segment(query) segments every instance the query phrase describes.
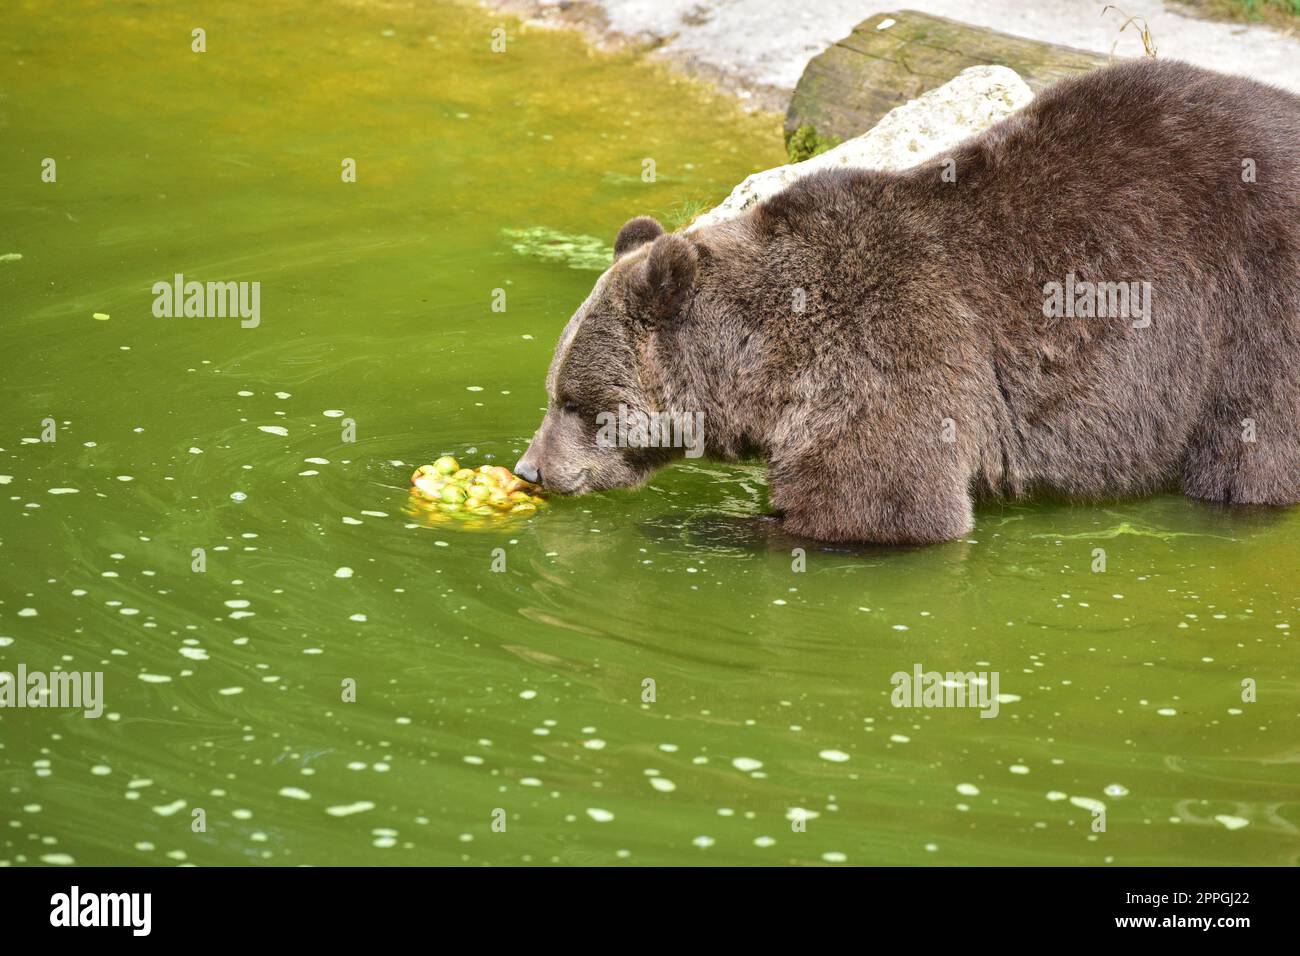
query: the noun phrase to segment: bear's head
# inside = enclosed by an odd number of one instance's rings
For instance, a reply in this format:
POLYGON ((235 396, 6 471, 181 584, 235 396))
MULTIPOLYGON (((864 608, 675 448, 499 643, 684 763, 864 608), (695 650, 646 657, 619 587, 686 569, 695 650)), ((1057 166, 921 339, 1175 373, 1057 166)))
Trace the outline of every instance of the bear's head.
MULTIPOLYGON (((619 232, 614 248, 614 261, 562 331, 546 380, 548 405, 543 421, 514 471, 556 493, 573 494, 637 485, 685 450, 681 447, 664 447, 652 430, 672 416, 681 433, 680 412, 672 410, 669 377, 673 336, 687 321, 694 304, 700 247, 683 235, 666 233, 655 219, 640 217, 630 220, 619 232), (647 431, 636 426, 649 423, 651 431, 646 442, 647 431)), ((702 445, 702 429, 688 425, 685 443, 698 454, 702 445)))

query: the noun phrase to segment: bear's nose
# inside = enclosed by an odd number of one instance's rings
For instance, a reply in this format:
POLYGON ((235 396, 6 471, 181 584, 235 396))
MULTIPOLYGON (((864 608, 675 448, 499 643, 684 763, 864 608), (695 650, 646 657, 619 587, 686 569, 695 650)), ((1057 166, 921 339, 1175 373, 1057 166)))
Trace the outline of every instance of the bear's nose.
POLYGON ((528 461, 526 457, 521 459, 516 463, 514 471, 517 475, 525 480, 535 484, 540 484, 542 479, 541 470, 528 461))

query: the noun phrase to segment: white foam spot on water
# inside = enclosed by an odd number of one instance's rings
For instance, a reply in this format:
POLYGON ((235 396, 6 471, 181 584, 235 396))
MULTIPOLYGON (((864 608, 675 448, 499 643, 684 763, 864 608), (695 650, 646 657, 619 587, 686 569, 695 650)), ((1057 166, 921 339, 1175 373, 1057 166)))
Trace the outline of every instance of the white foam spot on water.
POLYGON ((910 737, 902 734, 892 734, 889 739, 893 742, 898 743, 906 743, 910 742, 910 737))
POLYGON ((19 610, 17 613, 19 617, 33 617, 38 616, 38 612, 35 608, 27 607, 19 610))
POLYGON ((677 788, 674 782, 662 777, 651 777, 649 782, 654 789, 661 792, 672 792, 677 788))
POLYGON ((321 457, 310 457, 303 460, 307 463, 322 465, 329 464, 329 460, 321 457))
POLYGON ((1059 791, 1050 791, 1046 794, 1046 798, 1050 801, 1057 802, 1067 799, 1068 795, 1066 793, 1059 791))
POLYGON ((594 750, 602 750, 606 745, 606 741, 598 738, 593 738, 583 742, 583 746, 587 749, 594 750))
POLYGON ((599 808, 587 808, 586 812, 589 817, 595 821, 603 823, 610 822, 615 818, 612 812, 599 808))
POLYGON ((46 864, 63 866, 72 865, 76 862, 71 855, 64 853, 51 853, 40 856, 40 860, 46 864))
POLYGON ((283 437, 288 437, 288 432, 285 427, 276 425, 263 425, 258 427, 258 429, 263 432, 283 437))
POLYGON ((218 694, 225 696, 234 696, 243 693, 244 688, 237 686, 230 687, 219 689, 218 694))
POLYGON ((1010 765, 1008 769, 1012 774, 1025 775, 1030 773, 1030 769, 1026 766, 1021 764, 1010 765))
POLYGON ((14 476, 8 475, 0 475, 0 485, 5 485, 9 484, 12 480, 14 476))
POLYGON ((697 847, 705 849, 712 847, 716 842, 714 838, 706 835, 696 836, 692 841, 692 844, 697 847))
POLYGON ((209 656, 206 650, 200 647, 183 647, 178 650, 180 654, 192 660, 201 661, 208 660, 209 656))
POLYGON ((1071 804, 1080 808, 1094 812, 1103 812, 1105 809, 1105 804, 1101 801, 1092 798, 1079 796, 1073 796, 1068 799, 1071 804))
POLYGON ((306 791, 300 788, 294 787, 284 787, 279 790, 278 795, 298 800, 307 800, 311 799, 311 795, 306 791))
POLYGON ((352 568, 345 566, 337 568, 334 573, 334 577, 342 579, 352 578, 354 572, 352 568))
POLYGON ((172 681, 171 676, 142 673, 137 675, 139 680, 148 683, 168 683, 172 681))
POLYGON ((344 817, 363 812, 369 811, 375 809, 375 803, 368 801, 360 801, 346 805, 340 805, 326 808, 326 813, 336 817, 344 817))
POLYGON ((847 861, 847 857, 844 853, 836 851, 829 851, 822 854, 821 860, 830 863, 843 863, 847 861))
POLYGON ((14 643, 14 639, 10 637, 6 636, 0 636, 0 647, 8 647, 14 643))
POLYGON ((290 399, 291 394, 283 391, 278 391, 274 393, 276 397, 282 400, 290 399))
POLYGON ((172 803, 160 806, 156 806, 152 808, 153 812, 160 816, 168 817, 178 812, 187 805, 185 799, 178 799, 172 803))
POLYGON ((368 516, 383 518, 388 517, 388 514, 384 512, 371 510, 365 510, 363 509, 361 513, 368 516))
POLYGON ((838 750, 828 749, 819 752, 819 757, 825 760, 832 762, 840 763, 848 761, 850 757, 848 754, 838 750))
POLYGON ((965 796, 978 796, 980 792, 979 788, 973 784, 967 783, 961 783, 956 786, 956 791, 965 796))
POLYGON ((745 757, 737 757, 732 760, 733 767, 744 772, 751 772, 760 769, 763 765, 762 761, 753 758, 745 757))
POLYGON ((341 520, 344 523, 350 525, 360 525, 364 523, 360 520, 350 516, 343 516, 341 520))
POLYGON ((333 418, 342 417, 345 413, 341 410, 334 409, 324 410, 322 414, 326 417, 333 418))
POLYGON ((97 776, 106 776, 112 774, 112 768, 107 765, 100 764, 91 767, 91 774, 97 776))
POLYGON ((1175 716, 1178 712, 1172 708, 1162 708, 1156 711, 1158 715, 1168 717, 1175 716))
POLYGON ((243 599, 231 599, 223 602, 228 608, 246 608, 250 606, 250 601, 243 599))
POLYGON ((368 621, 367 615, 361 613, 350 615, 349 620, 359 623, 364 623, 368 621))
POLYGON ((237 502, 241 502, 246 500, 246 494, 240 491, 236 491, 231 493, 230 498, 237 502))
POLYGON ((1104 789, 1104 793, 1109 796, 1116 797, 1122 797, 1129 794, 1129 789, 1118 783, 1113 783, 1108 785, 1104 789))
POLYGON ((75 488, 63 487, 57 487, 55 488, 48 489, 48 493, 54 495, 74 494, 79 493, 79 490, 75 488))
POLYGON ((1214 819, 1230 830, 1235 830, 1240 829, 1248 825, 1250 821, 1245 818, 1228 815, 1216 815, 1214 819))

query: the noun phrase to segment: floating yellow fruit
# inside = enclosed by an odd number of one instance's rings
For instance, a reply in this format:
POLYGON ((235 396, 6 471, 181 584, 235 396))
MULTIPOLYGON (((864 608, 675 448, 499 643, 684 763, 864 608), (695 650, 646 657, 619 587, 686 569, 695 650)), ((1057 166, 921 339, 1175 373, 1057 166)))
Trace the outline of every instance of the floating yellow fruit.
POLYGON ((439 499, 446 483, 425 475, 418 475, 413 478, 413 484, 415 491, 430 499, 439 499))
POLYGON ((408 513, 425 515, 443 521, 455 516, 465 519, 464 527, 487 527, 504 516, 534 512, 544 502, 540 487, 516 476, 507 468, 497 465, 482 465, 476 468, 462 468, 455 458, 445 455, 432 464, 419 466, 411 475, 411 496, 408 513))

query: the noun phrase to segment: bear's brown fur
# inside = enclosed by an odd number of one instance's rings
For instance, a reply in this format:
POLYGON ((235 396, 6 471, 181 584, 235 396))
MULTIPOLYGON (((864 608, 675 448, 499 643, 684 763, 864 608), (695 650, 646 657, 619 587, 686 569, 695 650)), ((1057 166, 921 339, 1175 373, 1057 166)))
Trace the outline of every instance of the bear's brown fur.
MULTIPOLYGON (((1276 88, 1174 62, 1142 59, 1061 81, 1013 116, 928 163, 905 172, 833 171, 808 176, 737 219, 683 234, 665 234, 654 220, 635 218, 619 233, 614 263, 564 330, 548 375, 549 411, 517 470, 568 494, 637 484, 682 449, 610 447, 597 440, 597 414, 619 408, 703 414, 705 451, 726 460, 757 454, 769 461, 770 501, 791 532, 823 540, 898 543, 948 540, 971 530, 973 496, 1048 493, 1093 500, 1151 493, 1178 483, 1190 497, 1225 503, 1291 504, 1300 500, 1300 100, 1276 88), (1070 283, 1150 283, 1148 315, 1085 315, 1053 308, 1049 289, 1070 283)), ((1117 311, 1102 298, 1092 311, 1117 311)))

